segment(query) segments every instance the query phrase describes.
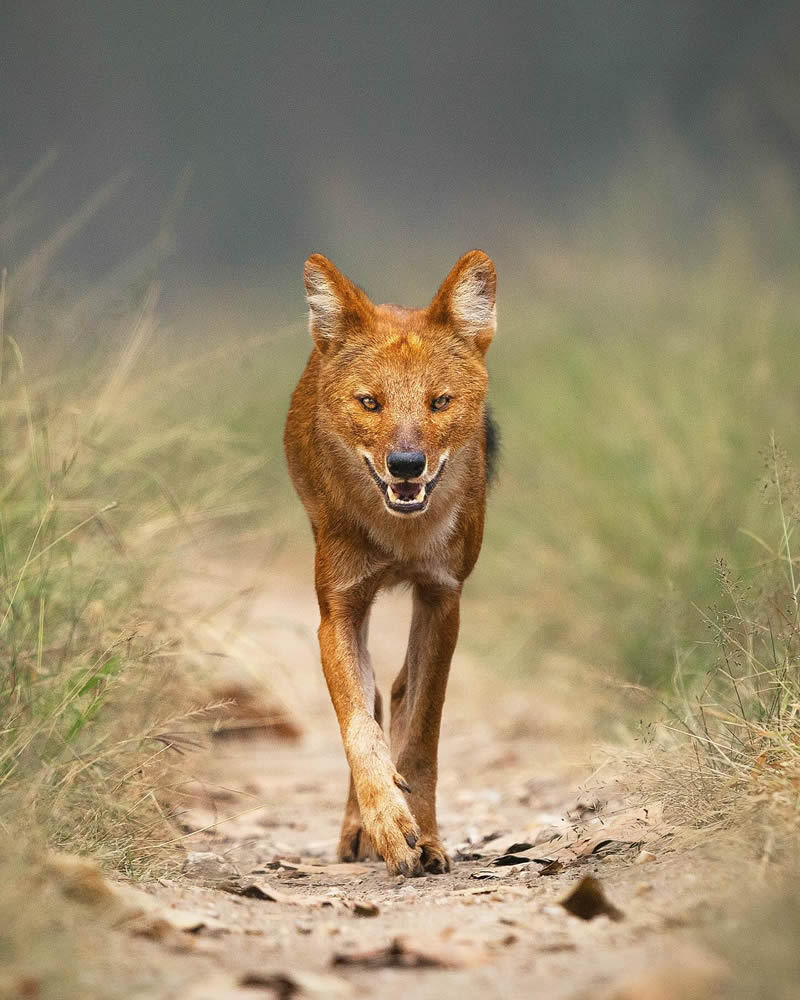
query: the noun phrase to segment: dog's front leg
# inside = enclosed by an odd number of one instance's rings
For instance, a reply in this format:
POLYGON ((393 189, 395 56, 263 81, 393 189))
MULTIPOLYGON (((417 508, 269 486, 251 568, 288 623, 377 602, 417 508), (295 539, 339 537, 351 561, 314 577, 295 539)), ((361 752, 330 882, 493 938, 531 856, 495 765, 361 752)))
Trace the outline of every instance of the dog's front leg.
POLYGON ((409 801, 421 830, 419 843, 422 865, 426 871, 439 874, 450 870, 450 862, 439 836, 436 812, 436 791, 438 772, 438 748, 441 717, 450 665, 458 635, 460 591, 446 587, 417 584, 414 589, 413 610, 409 644, 405 664, 393 687, 391 734, 398 769, 407 777, 411 790, 409 801))
POLYGON ((318 592, 321 614, 319 638, 323 669, 339 724, 345 751, 351 772, 364 829, 378 853, 383 857, 390 873, 409 876, 423 874, 418 846, 419 829, 402 793, 409 788, 395 767, 379 724, 374 717, 374 692, 372 677, 363 676, 363 658, 359 656, 359 633, 373 595, 362 592, 330 593, 321 588, 318 592))

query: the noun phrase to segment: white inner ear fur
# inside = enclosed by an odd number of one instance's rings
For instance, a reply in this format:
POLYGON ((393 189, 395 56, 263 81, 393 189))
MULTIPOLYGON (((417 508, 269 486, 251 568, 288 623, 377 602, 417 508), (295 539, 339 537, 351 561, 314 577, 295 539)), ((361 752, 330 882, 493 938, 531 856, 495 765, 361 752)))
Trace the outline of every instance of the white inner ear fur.
POLYGON ((337 331, 342 309, 341 302, 323 273, 311 268, 306 274, 307 293, 306 297, 309 308, 309 328, 311 332, 326 338, 334 337, 337 331))
POLYGON ((496 306, 483 273, 479 270, 466 274, 458 283, 451 294, 450 307, 453 316, 467 333, 476 334, 487 329, 496 330, 496 306))

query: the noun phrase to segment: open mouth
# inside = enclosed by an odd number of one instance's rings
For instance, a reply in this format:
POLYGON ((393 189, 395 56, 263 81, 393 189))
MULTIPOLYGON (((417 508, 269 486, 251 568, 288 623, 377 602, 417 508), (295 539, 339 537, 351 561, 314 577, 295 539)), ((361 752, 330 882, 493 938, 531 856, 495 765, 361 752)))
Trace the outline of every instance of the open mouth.
POLYGON ((430 495, 440 480, 446 464, 446 459, 442 459, 435 475, 426 482, 412 482, 408 480, 402 480, 394 482, 386 482, 376 471, 369 457, 365 455, 364 459, 370 474, 381 490, 387 508, 396 513, 409 514, 423 511, 426 507, 430 495))

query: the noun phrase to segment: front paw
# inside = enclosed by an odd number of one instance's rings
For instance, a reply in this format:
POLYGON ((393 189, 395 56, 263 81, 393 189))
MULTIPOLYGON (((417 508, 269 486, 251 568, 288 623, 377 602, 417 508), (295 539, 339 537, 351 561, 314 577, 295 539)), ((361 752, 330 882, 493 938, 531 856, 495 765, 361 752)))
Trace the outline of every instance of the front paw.
POLYGON ((448 855, 438 837, 429 837, 423 836, 418 843, 421 853, 421 863, 425 872, 432 874, 443 874, 451 871, 451 863, 448 855))
POLYGON ((362 822, 376 851, 385 861, 389 874, 410 877, 422 876, 425 872, 422 863, 422 852, 418 844, 420 830, 403 797, 393 790, 391 794, 373 806, 361 806, 362 822))

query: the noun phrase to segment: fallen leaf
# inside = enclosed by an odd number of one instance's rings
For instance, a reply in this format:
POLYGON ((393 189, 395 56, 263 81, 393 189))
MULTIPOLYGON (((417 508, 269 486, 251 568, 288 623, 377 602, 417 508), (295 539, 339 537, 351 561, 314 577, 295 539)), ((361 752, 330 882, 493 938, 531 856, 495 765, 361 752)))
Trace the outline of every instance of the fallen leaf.
POLYGON ((506 855, 528 850, 534 847, 534 843, 519 836, 511 834, 500 837, 495 837, 481 845, 480 852, 483 856, 506 855))
POLYGON ((657 854, 647 850, 642 850, 634 860, 634 864, 640 865, 650 863, 657 859, 657 854))
POLYGON ((299 893, 288 893, 278 889, 263 879, 241 878, 222 883, 218 888, 233 894, 273 902, 284 905, 291 905, 309 908, 332 908, 350 911, 360 917, 370 917, 378 915, 379 911, 377 904, 368 900, 358 900, 347 897, 314 895, 299 893))
POLYGON ((432 945, 427 942, 420 944, 413 944, 402 938, 394 938, 388 946, 360 952, 335 953, 332 960, 333 965, 356 966, 367 968, 402 968, 406 969, 427 968, 460 969, 479 964, 488 958, 481 949, 469 949, 453 946, 432 945))
POLYGON ((544 865, 544 867, 539 870, 538 874, 541 876, 548 876, 560 873, 566 867, 563 863, 557 859, 555 859, 544 865))
POLYGON ((325 1000, 325 998, 348 997, 353 994, 353 986, 346 980, 337 976, 297 970, 270 973, 250 972, 240 977, 239 984, 244 987, 271 990, 279 1000, 291 1000, 296 997, 301 998, 319 998, 325 1000))
POLYGON ((545 942, 539 945, 539 951, 546 953, 556 953, 576 950, 577 946, 575 942, 568 939, 557 939, 545 942))
POLYGON ((526 886, 510 884, 495 885, 488 884, 453 891, 452 895, 456 897, 466 897, 471 898, 481 896, 488 896, 494 900, 501 901, 511 898, 529 898, 532 891, 526 886))
POLYGON ((537 860, 523 855, 511 854, 502 855, 494 859, 489 863, 494 866, 503 867, 507 866, 530 863, 537 860))
POLYGON ((372 869, 366 865, 354 863, 334 863, 325 865, 296 862, 281 859, 277 859, 267 867, 274 870, 282 870, 293 871, 309 875, 315 875, 333 877, 348 876, 357 876, 370 873, 372 869))
POLYGON ((502 855, 489 862, 493 866, 501 867, 534 862, 544 865, 556 860, 565 866, 576 865, 590 858, 601 857, 628 852, 660 840, 671 833, 671 829, 663 822, 663 807, 659 802, 645 807, 619 810, 607 815, 589 810, 581 810, 582 819, 570 832, 548 840, 546 844, 547 858, 535 857, 541 850, 541 840, 535 838, 539 847, 526 851, 517 851, 512 855, 502 855))
POLYGON ((641 841, 630 841, 610 839, 604 835, 600 835, 578 843, 575 848, 575 852, 578 858, 589 857, 608 857, 612 855, 632 852, 641 848, 641 841))
POLYGON ((286 905, 297 905, 311 907, 333 906, 338 902, 334 898, 314 895, 305 895, 301 893, 288 893, 276 888, 266 881, 259 879, 244 878, 231 880, 220 885, 224 891, 238 895, 254 898, 286 905))
POLYGON ((489 868, 487 869, 480 869, 475 871, 470 874, 470 879, 484 880, 495 879, 502 879, 507 877, 512 873, 509 871, 499 871, 495 868, 489 868))
POLYGON ((605 915, 615 921, 623 920, 624 914, 608 900, 600 881, 592 876, 588 876, 581 879, 577 885, 572 887, 566 895, 559 901, 561 906, 575 916, 585 920, 590 920, 601 915, 605 915))
POLYGON ((548 858, 533 857, 526 854, 510 854, 495 858, 489 863, 495 867, 502 867, 534 863, 544 866, 551 865, 554 859, 548 858))

